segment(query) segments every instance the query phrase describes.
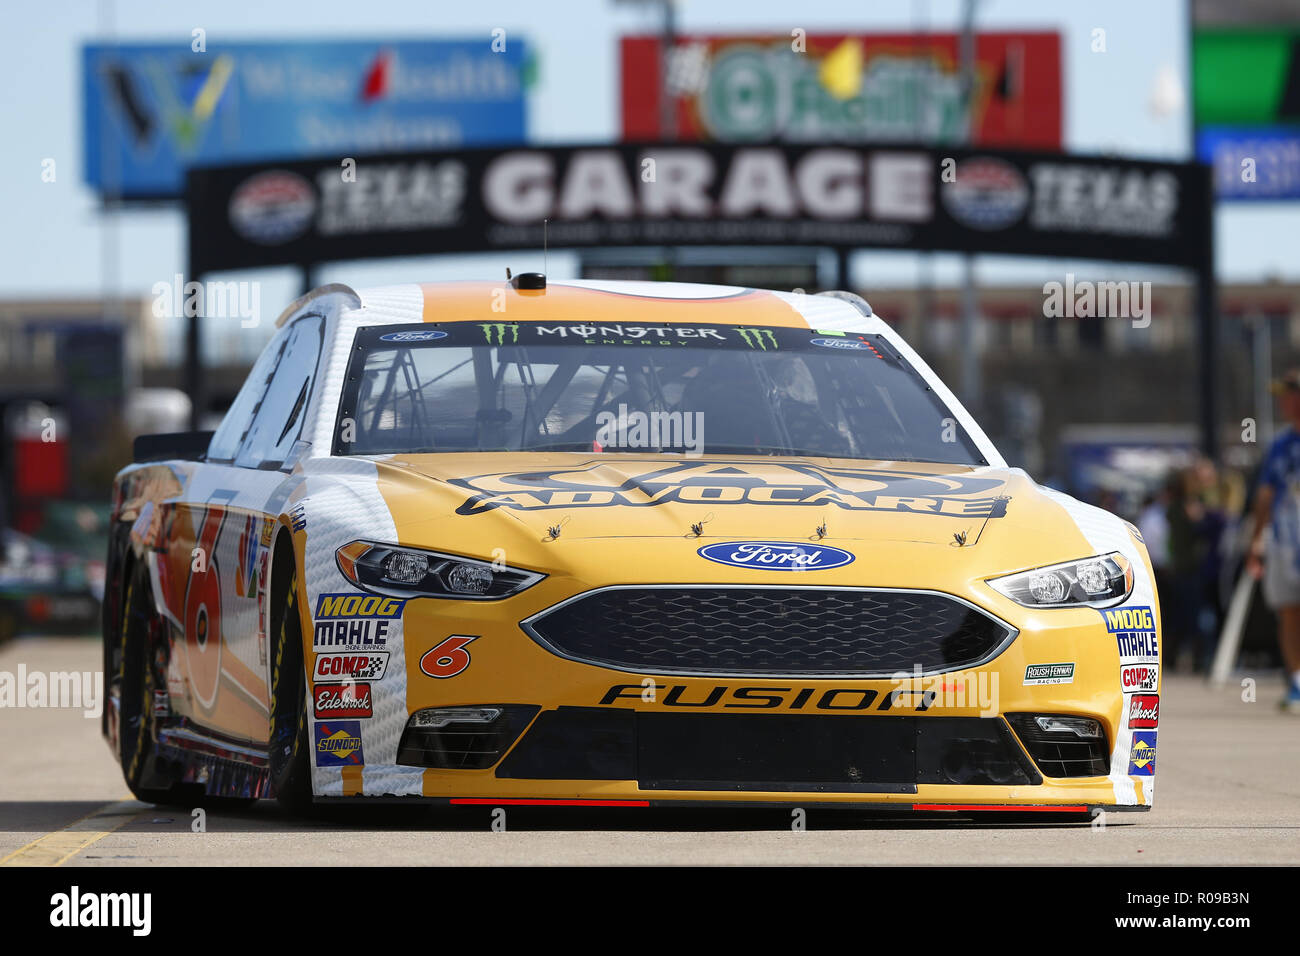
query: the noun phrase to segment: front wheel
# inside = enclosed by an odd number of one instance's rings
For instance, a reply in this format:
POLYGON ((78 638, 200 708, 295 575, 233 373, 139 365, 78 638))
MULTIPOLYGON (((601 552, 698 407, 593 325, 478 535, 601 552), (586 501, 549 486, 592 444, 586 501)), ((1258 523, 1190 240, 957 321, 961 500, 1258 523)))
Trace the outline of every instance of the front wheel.
POLYGON ((301 622, 297 602, 297 579, 296 570, 289 577, 284 605, 280 611, 274 650, 270 693, 271 727, 269 754, 271 787, 279 803, 291 811, 302 812, 312 805, 312 787, 308 740, 306 678, 303 663, 301 622))

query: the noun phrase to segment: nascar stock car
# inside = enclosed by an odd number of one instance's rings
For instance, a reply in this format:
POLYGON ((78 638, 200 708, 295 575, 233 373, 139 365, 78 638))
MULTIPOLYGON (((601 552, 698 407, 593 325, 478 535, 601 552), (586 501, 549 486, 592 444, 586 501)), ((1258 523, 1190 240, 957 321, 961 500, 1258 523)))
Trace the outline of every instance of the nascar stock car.
POLYGON ((879 806, 914 811, 1047 810, 1085 819, 1099 808, 1146 809, 1152 806, 1159 702, 1159 624, 1151 565, 1137 530, 1118 518, 1039 485, 1006 462, 944 384, 860 297, 665 283, 556 281, 528 272, 507 281, 398 286, 366 292, 326 285, 291 304, 216 432, 145 436, 115 483, 103 631, 108 694, 102 729, 137 797, 152 802, 273 797, 294 808, 331 800, 411 800, 447 804, 879 806))

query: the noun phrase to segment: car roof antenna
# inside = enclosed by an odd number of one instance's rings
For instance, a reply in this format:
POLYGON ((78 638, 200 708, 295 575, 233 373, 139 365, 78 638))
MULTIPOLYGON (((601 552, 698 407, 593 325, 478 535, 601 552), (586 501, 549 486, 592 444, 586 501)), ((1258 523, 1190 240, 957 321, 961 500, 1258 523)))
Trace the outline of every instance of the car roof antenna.
POLYGON ((547 265, 548 247, 548 219, 544 217, 543 224, 544 256, 543 269, 543 274, 549 274, 547 265))
POLYGON ((506 277, 508 281, 512 279, 512 275, 510 267, 506 266, 505 270, 506 274, 506 277))

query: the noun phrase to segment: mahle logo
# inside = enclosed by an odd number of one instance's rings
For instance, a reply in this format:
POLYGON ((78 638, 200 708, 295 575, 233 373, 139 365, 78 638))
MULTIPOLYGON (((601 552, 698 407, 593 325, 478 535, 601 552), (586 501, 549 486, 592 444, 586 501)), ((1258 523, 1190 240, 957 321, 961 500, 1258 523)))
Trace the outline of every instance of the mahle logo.
POLYGON ((768 350, 769 346, 773 351, 779 348, 774 332, 770 329, 762 328, 736 328, 738 333, 746 345, 752 349, 768 350))
POLYGON ((480 323, 479 327, 484 333, 486 342, 491 345, 501 345, 518 343, 518 324, 500 323, 480 323))

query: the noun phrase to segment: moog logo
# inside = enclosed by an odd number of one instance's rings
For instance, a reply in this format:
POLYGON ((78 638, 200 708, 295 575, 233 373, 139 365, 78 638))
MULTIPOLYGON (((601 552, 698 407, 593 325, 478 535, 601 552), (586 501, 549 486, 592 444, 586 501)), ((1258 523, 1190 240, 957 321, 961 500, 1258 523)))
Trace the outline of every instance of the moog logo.
POLYGON ((846 551, 823 545, 814 546, 779 542, 726 542, 709 545, 698 549, 697 553, 708 560, 730 566, 775 571, 822 570, 844 566, 854 561, 856 556, 846 551))

